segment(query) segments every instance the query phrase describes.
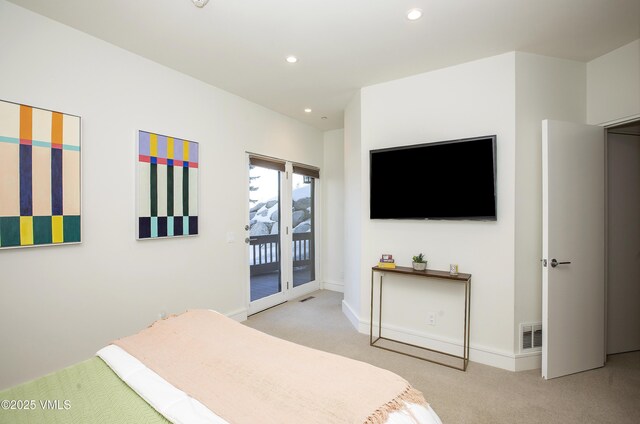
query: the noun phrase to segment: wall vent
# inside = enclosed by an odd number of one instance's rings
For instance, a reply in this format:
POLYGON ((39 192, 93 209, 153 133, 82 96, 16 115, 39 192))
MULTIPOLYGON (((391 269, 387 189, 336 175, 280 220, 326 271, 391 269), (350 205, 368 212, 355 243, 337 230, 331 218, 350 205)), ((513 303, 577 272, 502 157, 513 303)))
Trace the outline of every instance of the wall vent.
POLYGON ((520 344, 521 352, 534 351, 541 350, 542 344, 542 323, 520 323, 520 344))

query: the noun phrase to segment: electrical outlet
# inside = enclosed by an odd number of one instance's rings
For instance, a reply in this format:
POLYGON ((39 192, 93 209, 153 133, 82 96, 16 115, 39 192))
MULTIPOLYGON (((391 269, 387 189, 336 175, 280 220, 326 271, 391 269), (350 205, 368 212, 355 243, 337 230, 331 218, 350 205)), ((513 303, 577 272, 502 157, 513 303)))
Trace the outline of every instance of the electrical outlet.
POLYGON ((436 313, 432 312, 431 311, 428 315, 428 322, 427 320, 428 325, 435 326, 436 324, 436 313))

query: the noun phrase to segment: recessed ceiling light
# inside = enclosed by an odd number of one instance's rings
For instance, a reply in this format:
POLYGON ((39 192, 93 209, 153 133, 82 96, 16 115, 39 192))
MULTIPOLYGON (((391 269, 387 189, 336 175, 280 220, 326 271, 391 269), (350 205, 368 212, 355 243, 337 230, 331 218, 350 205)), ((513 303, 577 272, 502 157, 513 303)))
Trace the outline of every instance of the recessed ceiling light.
POLYGON ((296 63, 298 60, 299 59, 295 56, 291 55, 286 57, 286 61, 289 63, 296 63))
POLYGON ((422 10, 418 8, 414 8, 407 11, 407 19, 413 21, 417 20, 421 18, 423 14, 422 10))
POLYGON ((313 110, 309 108, 305 108, 304 111, 306 113, 311 113, 312 111, 313 110))

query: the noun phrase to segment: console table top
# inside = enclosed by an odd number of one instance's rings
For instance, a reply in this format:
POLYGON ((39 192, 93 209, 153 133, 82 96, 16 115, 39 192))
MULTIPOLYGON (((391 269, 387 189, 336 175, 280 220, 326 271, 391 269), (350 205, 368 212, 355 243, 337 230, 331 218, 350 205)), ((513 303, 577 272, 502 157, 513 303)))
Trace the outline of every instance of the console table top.
POLYGON ((446 271, 427 269, 423 271, 417 271, 410 267, 396 266, 396 268, 384 268, 376 266, 372 267, 373 272, 374 271, 405 274, 424 277, 436 278, 452 280, 459 281, 467 281, 471 279, 471 274, 461 273, 456 274, 458 275, 452 275, 446 271))

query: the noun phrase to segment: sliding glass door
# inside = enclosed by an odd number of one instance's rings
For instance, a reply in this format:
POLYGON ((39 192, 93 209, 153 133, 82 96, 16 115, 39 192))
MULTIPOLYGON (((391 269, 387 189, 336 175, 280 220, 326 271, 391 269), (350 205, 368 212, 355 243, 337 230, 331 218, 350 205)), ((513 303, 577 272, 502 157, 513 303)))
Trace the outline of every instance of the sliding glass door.
POLYGON ((250 155, 249 160, 248 215, 247 236, 249 272, 249 314, 254 313, 318 289, 319 285, 316 279, 316 206, 315 197, 317 170, 283 161, 250 155), (281 205, 291 205, 290 209, 281 205))
POLYGON ((293 287, 297 287, 315 281, 315 212, 314 197, 315 179, 311 177, 294 173, 292 177, 292 255, 293 287))
POLYGON ((280 220, 280 185, 281 174, 279 170, 256 165, 250 165, 249 177, 250 183, 249 189, 250 193, 249 204, 249 254, 250 276, 250 301, 253 302, 282 292, 281 263, 280 220))

